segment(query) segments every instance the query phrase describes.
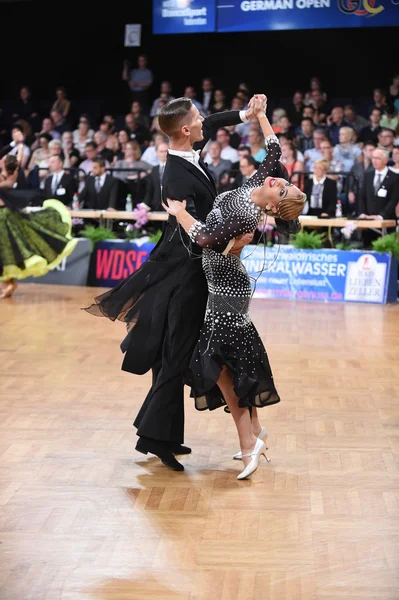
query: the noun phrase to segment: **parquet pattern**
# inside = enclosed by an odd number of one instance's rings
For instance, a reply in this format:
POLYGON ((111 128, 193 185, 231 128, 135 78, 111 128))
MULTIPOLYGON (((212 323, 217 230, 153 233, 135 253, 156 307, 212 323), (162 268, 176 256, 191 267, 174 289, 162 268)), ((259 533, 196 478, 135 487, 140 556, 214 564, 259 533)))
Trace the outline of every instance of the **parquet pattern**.
POLYGON ((123 325, 92 317, 78 309, 89 304, 97 289, 27 284, 20 286, 14 298, 0 302, 0 599, 14 600, 286 600, 399 600, 399 307, 352 304, 330 304, 253 301, 252 315, 267 347, 282 403, 262 410, 263 424, 269 429, 270 464, 263 463, 250 481, 236 481, 241 464, 230 459, 238 449, 232 418, 223 412, 198 413, 186 396, 186 442, 193 447, 193 454, 183 458, 185 473, 167 471, 157 459, 135 453, 136 435, 131 424, 149 385, 150 376, 137 377, 122 372, 119 344, 124 335, 123 325))

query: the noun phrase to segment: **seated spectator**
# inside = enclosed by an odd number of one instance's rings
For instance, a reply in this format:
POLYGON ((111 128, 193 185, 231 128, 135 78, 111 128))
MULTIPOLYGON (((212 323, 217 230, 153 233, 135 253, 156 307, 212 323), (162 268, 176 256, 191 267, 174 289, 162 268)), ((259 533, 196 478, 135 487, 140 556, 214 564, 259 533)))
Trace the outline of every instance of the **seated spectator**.
POLYGON ((290 120, 295 127, 299 127, 303 116, 303 110, 305 106, 303 92, 297 91, 293 94, 292 103, 288 109, 288 115, 290 120))
POLYGON ((380 109, 382 114, 387 106, 386 92, 380 88, 375 88, 373 92, 373 102, 369 107, 368 113, 370 114, 372 110, 376 108, 380 109))
POLYGON ((152 135, 152 140, 149 147, 145 149, 144 153, 142 155, 142 160, 148 163, 152 166, 159 166, 159 154, 156 148, 162 143, 168 144, 168 137, 161 133, 156 133, 152 135))
POLYGON ((343 163, 345 171, 350 171, 354 164, 361 154, 361 149, 356 145, 352 142, 353 136, 353 129, 349 127, 342 127, 339 131, 339 143, 334 148, 334 155, 335 159, 343 163))
POLYGON ((12 128, 11 133, 12 140, 6 147, 1 150, 1 156, 6 154, 17 155, 21 144, 23 145, 23 150, 21 162, 21 170, 25 169, 27 164, 30 157, 31 152, 28 146, 26 145, 24 133, 22 127, 19 125, 15 124, 12 128))
POLYGON ((13 111, 12 118, 15 122, 16 119, 23 119, 29 121, 30 123, 34 122, 38 115, 37 109, 32 100, 32 95, 30 90, 28 86, 23 86, 20 90, 19 97, 13 105, 13 111))
POLYGON ((65 131, 70 131, 71 129, 70 125, 68 124, 61 111, 57 109, 53 109, 50 114, 51 117, 54 123, 54 130, 58 132, 61 136, 65 131))
POLYGON ((112 166, 114 165, 117 159, 118 152, 119 148, 119 144, 118 139, 116 135, 109 135, 106 141, 104 150, 102 152, 102 157, 112 166))
POLYGON ((84 208, 96 210, 116 210, 118 198, 118 180, 106 172, 106 165, 104 159, 100 158, 95 158, 92 163, 91 173, 86 179, 85 184, 79 195, 80 205, 84 208))
POLYGON ((355 162, 350 172, 351 176, 348 179, 348 201, 352 211, 357 213, 357 204, 359 193, 363 186, 365 174, 373 169, 372 158, 373 153, 376 147, 373 142, 368 142, 363 146, 361 159, 355 162))
POLYGON ((315 88, 310 92, 309 106, 312 106, 314 110, 313 116, 312 116, 314 123, 320 126, 325 125, 327 117, 328 109, 325 99, 325 95, 321 92, 320 88, 315 88))
MULTIPOLYGON (((82 171, 88 175, 91 173, 92 166, 94 159, 98 158, 98 149, 97 145, 94 141, 86 143, 85 152, 85 159, 81 162, 79 166, 79 170, 82 171)), ((108 169, 110 166, 108 162, 109 161, 105 161, 108 169)))
POLYGON ((212 105, 210 106, 209 111, 210 109, 210 114, 226 111, 227 109, 226 97, 223 91, 217 88, 214 92, 214 101, 212 105))
POLYGON ((204 160, 208 164, 208 169, 214 178, 219 193, 221 189, 224 189, 228 183, 228 174, 232 166, 232 161, 221 158, 222 148, 221 142, 213 141, 209 145, 209 150, 207 156, 208 160, 204 160))
POLYGON ((48 174, 49 164, 49 160, 51 156, 60 156, 62 161, 64 160, 64 155, 62 149, 62 143, 60 139, 51 140, 48 147, 49 151, 49 155, 47 158, 45 157, 41 160, 38 166, 38 173, 40 182, 40 186, 42 189, 44 185, 44 181, 48 174))
POLYGON ((162 141, 156 146, 156 151, 158 159, 158 165, 154 166, 146 178, 146 191, 144 199, 144 203, 153 211, 163 211, 162 202, 162 192, 161 194, 163 176, 168 152, 168 144, 162 141))
POLYGON ((390 167, 389 168, 390 170, 399 175, 399 146, 395 146, 393 149, 392 154, 392 160, 394 164, 390 167))
POLYGON ((29 161, 27 169, 30 171, 40 166, 41 161, 48 159, 50 157, 50 153, 49 144, 52 140, 52 136, 46 133, 42 133, 39 138, 39 146, 32 154, 29 161))
MULTIPOLYGON (((225 128, 219 128, 216 135, 216 139, 221 145, 222 149, 221 154, 221 158, 229 161, 233 163, 238 161, 238 151, 230 146, 230 136, 229 131, 225 128)), ((208 151, 204 159, 208 164, 212 161, 208 151)))
POLYGON ((335 181, 327 177, 327 173, 329 170, 329 164, 326 160, 322 159, 316 161, 313 166, 314 172, 313 178, 309 178, 305 183, 304 191, 307 197, 303 213, 309 215, 327 217, 335 217, 337 198, 337 185, 335 181))
POLYGON ((102 154, 105 148, 105 145, 108 137, 103 131, 99 130, 100 131, 96 131, 93 137, 93 141, 96 143, 97 147, 97 158, 102 157, 102 154))
POLYGON ((363 186, 360 192, 358 207, 359 213, 359 218, 382 219, 395 219, 395 208, 399 199, 399 177, 388 168, 389 155, 388 151, 382 148, 377 148, 373 151, 372 158, 373 169, 369 171, 365 174, 363 186))
POLYGON ((248 140, 247 144, 249 145, 251 154, 255 161, 261 163, 266 156, 266 151, 264 145, 264 140, 262 134, 257 130, 251 130, 248 135, 248 140))
POLYGON ((184 91, 184 92, 183 96, 190 99, 194 105, 200 112, 203 117, 204 117, 208 116, 204 108, 201 104, 196 98, 196 91, 194 87, 192 86, 187 86, 184 91))
POLYGON ((392 159, 392 154, 394 146, 395 134, 393 130, 385 128, 386 129, 382 128, 378 135, 378 146, 386 150, 389 154, 389 159, 392 159))
POLYGON ((392 82, 389 88, 389 95, 392 100, 396 100, 399 96, 399 73, 397 73, 392 77, 392 82))
POLYGON ((62 146, 64 157, 64 168, 68 169, 69 168, 77 167, 80 161, 80 154, 78 150, 74 147, 73 142, 73 135, 71 131, 65 131, 62 136, 62 146))
POLYGON ((359 137, 359 142, 364 143, 370 141, 376 144, 378 143, 378 135, 381 130, 380 122, 382 117, 382 112, 379 108, 375 108, 370 112, 369 117, 369 125, 361 130, 359 137))
POLYGON ((152 118, 158 115, 161 107, 159 105, 160 101, 165 102, 175 99, 172 93, 172 89, 170 81, 162 81, 160 88, 160 96, 153 102, 150 114, 152 118))
POLYGON ((63 161, 60 155, 50 156, 48 163, 49 165, 49 174, 44 183, 44 193, 46 199, 57 199, 67 206, 72 207, 73 196, 77 189, 76 183, 73 177, 65 172, 63 168, 63 161))
POLYGON ((297 151, 292 141, 288 141, 281 145, 281 153, 282 151, 281 161, 284 165, 287 170, 289 181, 303 189, 303 178, 299 179, 299 175, 297 174, 292 176, 293 173, 298 172, 303 172, 305 169, 304 163, 298 160, 297 151))
POLYGON ((271 125, 273 129, 274 133, 279 133, 283 130, 281 130, 280 119, 287 116, 285 109, 281 108, 277 108, 273 110, 272 117, 272 121, 271 125))
POLYGON ((151 138, 150 131, 138 123, 133 114, 129 112, 125 117, 125 125, 124 129, 129 133, 129 138, 136 141, 141 145, 149 142, 151 138))
POLYGON ((305 151, 304 155, 305 159, 306 171, 311 172, 315 161, 321 159, 323 156, 320 147, 322 142, 327 139, 325 133, 323 129, 318 128, 313 131, 313 148, 305 151))
POLYGON ((364 128, 368 126, 367 120, 363 117, 357 114, 355 108, 351 105, 346 105, 344 108, 344 117, 349 126, 353 128, 359 136, 364 128))
POLYGON ((67 118, 70 111, 71 103, 69 99, 67 98, 67 94, 65 88, 59 85, 56 90, 56 99, 52 106, 52 111, 56 110, 61 113, 64 119, 67 118))
POLYGON ((87 143, 92 141, 94 134, 94 130, 90 128, 90 123, 88 115, 82 115, 79 120, 78 128, 73 131, 73 142, 74 146, 82 157, 84 155, 87 143))
POLYGON ((301 128, 298 136, 297 137, 297 147, 300 151, 304 153, 308 150, 312 149, 314 146, 313 136, 314 126, 312 119, 308 117, 304 117, 301 122, 301 128))
POLYGON ((236 189, 244 184, 251 178, 258 168, 258 164, 255 160, 251 155, 247 155, 242 157, 239 162, 239 172, 235 178, 230 178, 229 183, 229 189, 231 190, 236 189))
POLYGON ((343 127, 348 125, 344 118, 344 111, 342 107, 334 107, 331 112, 331 113, 327 118, 327 134, 329 138, 334 146, 339 143, 339 130, 343 127))
POLYGON ((306 94, 304 100, 305 105, 309 105, 312 104, 312 100, 313 98, 312 96, 313 92, 317 90, 320 94, 322 100, 325 104, 327 101, 327 97, 326 93, 322 91, 320 78, 316 76, 313 76, 310 81, 310 89, 306 94))
POLYGON ((392 105, 387 105, 384 110, 384 114, 381 119, 380 126, 384 129, 389 129, 394 131, 398 128, 399 122, 398 116, 394 106, 392 105))
MULTIPOLYGON (((250 147, 246 145, 242 144, 237 148, 238 156, 239 160, 236 162, 232 164, 231 171, 235 171, 238 172, 239 170, 241 157, 242 158, 245 156, 251 156, 251 154, 250 147)), ((233 179, 234 181, 234 176, 233 179)))
POLYGON ((105 134, 105 135, 107 139, 109 135, 112 135, 112 131, 113 127, 111 123, 107 121, 103 121, 100 125, 98 130, 105 134))
POLYGON ((131 107, 131 115, 132 113, 138 125, 142 127, 146 130, 149 130, 150 126, 150 121, 148 117, 143 112, 142 106, 141 105, 139 101, 136 100, 132 102, 131 107))
POLYGON ((236 125, 230 125, 225 127, 229 133, 230 137, 230 145, 233 149, 237 149, 238 147, 241 143, 241 135, 238 133, 236 125))
POLYGON ((115 118, 113 115, 109 114, 105 114, 102 120, 105 124, 105 122, 109 124, 109 129, 108 134, 115 134, 115 118))
POLYGON ((295 129, 292 124, 287 115, 282 115, 279 121, 279 123, 280 131, 277 136, 278 138, 282 134, 286 135, 289 138, 293 140, 295 137, 295 129))
POLYGON ((151 171, 152 167, 149 163, 145 162, 141 159, 141 149, 139 144, 136 140, 127 142, 125 149, 123 160, 118 160, 115 165, 114 177, 124 181, 129 180, 136 180, 144 177, 151 171), (124 169, 123 171, 119 171, 116 169, 124 169))
POLYGON ((39 148, 39 139, 42 134, 49 134, 52 139, 60 139, 61 137, 59 133, 54 130, 53 125, 53 120, 49 117, 45 117, 42 122, 42 126, 40 132, 34 134, 36 139, 36 140, 31 146, 31 150, 33 151, 39 148))

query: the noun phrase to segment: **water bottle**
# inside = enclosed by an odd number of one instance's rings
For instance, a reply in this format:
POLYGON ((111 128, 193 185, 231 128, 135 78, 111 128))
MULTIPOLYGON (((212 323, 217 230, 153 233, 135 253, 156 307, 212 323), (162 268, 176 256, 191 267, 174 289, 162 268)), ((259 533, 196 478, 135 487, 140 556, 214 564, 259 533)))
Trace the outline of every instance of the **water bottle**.
POLYGON ((338 199, 336 205, 336 209, 335 216, 338 217, 342 217, 342 207, 341 200, 338 199))
POLYGON ((73 210, 79 210, 80 208, 79 202, 79 198, 78 193, 75 192, 73 196, 72 207, 73 210))
POLYGON ((128 194, 126 198, 125 210, 126 212, 130 212, 133 210, 132 199, 132 195, 130 194, 128 194))

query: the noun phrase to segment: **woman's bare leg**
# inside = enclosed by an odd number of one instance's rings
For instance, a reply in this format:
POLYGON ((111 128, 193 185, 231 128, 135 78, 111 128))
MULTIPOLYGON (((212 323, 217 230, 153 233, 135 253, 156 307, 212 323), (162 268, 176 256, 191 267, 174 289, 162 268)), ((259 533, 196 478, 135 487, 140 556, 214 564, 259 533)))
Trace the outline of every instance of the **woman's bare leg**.
MULTIPOLYGON (((248 454, 252 452, 255 446, 257 439, 253 432, 253 429, 250 414, 248 408, 240 408, 238 405, 239 400, 234 391, 232 379, 228 369, 224 367, 218 380, 217 384, 221 391, 234 420, 238 432, 240 447, 243 454, 248 454)), ((243 456, 243 462, 245 466, 251 461, 250 457, 243 456)))

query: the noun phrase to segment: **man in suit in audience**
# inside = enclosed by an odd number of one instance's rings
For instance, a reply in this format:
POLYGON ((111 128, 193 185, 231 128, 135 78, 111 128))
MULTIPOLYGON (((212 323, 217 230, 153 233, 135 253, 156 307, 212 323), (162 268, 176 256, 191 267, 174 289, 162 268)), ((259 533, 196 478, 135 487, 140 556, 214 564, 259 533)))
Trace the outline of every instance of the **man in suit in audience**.
POLYGON ((160 163, 157 166, 153 167, 151 173, 145 178, 146 186, 146 193, 144 199, 144 203, 153 211, 162 211, 162 196, 161 192, 162 188, 162 182, 168 151, 168 143, 162 142, 156 147, 156 153, 160 163))
POLYGON ((80 194, 80 203, 82 207, 95 210, 116 210, 118 198, 118 180, 110 175, 106 173, 106 165, 104 159, 100 158, 94 158, 91 168, 91 174, 87 177, 85 185, 80 194))
POLYGON ((241 158, 239 165, 239 172, 235 178, 230 178, 229 189, 233 190, 245 184, 256 171, 259 163, 250 155, 246 155, 241 158))
POLYGON ((359 197, 359 218, 374 219, 395 219, 395 208, 399 201, 399 176, 393 172, 388 168, 389 152, 382 148, 376 148, 372 154, 372 161, 373 169, 365 173, 363 185, 359 197))
POLYGON ((60 155, 53 155, 48 160, 48 167, 50 173, 46 179, 44 185, 44 194, 46 199, 56 199, 60 201, 65 205, 71 207, 74 193, 77 191, 77 187, 75 179, 69 174, 64 171, 63 166, 63 161, 60 155))

